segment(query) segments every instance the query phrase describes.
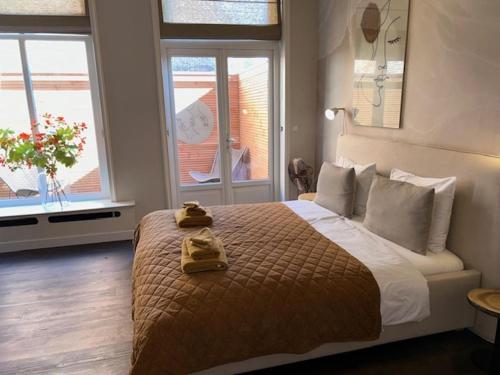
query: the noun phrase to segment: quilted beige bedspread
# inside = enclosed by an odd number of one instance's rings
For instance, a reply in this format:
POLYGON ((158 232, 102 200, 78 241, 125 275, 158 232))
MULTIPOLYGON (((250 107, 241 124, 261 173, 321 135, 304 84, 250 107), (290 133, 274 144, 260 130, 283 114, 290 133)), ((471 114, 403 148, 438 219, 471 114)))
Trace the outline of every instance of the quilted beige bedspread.
POLYGON ((134 375, 159 374, 184 374, 231 362, 274 353, 304 353, 324 343, 378 339, 381 328, 380 305, 380 292, 372 274, 362 263, 325 237, 281 203, 267 203, 213 207, 213 232, 222 239, 229 261, 229 270, 183 275, 180 265, 181 243, 184 236, 201 228, 179 229, 175 224, 174 211, 156 211, 143 218, 136 234, 136 249, 133 271, 133 310, 134 326, 133 349, 130 373, 134 375))

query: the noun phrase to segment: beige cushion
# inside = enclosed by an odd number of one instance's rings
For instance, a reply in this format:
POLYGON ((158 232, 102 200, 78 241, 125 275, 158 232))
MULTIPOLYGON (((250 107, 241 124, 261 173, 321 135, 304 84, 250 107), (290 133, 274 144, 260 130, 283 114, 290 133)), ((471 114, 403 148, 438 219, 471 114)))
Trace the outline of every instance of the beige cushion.
POLYGON ((354 206, 354 214, 361 216, 365 215, 366 209, 366 205, 368 198, 370 188, 374 177, 376 173, 376 164, 372 163, 364 165, 358 164, 347 158, 341 156, 337 161, 335 165, 345 168, 354 168, 356 176, 356 188, 354 206))
POLYGON ((364 223, 365 227, 372 232, 397 244, 420 254, 426 254, 433 208, 434 196, 434 189, 416 186, 405 182, 393 181, 383 177, 376 176, 371 186, 364 223))
POLYGON ((428 245, 428 249, 434 252, 439 252, 445 250, 449 228, 456 185, 456 177, 440 178, 434 178, 422 177, 397 169, 392 169, 390 179, 394 180, 407 182, 417 186, 423 186, 435 189, 434 206, 430 229, 428 245))
POLYGON ((328 162, 324 162, 321 168, 318 179, 317 188, 317 193, 314 202, 338 214, 349 218, 352 217, 353 211, 355 191, 355 186, 356 180, 354 168, 344 168, 336 166, 328 162))

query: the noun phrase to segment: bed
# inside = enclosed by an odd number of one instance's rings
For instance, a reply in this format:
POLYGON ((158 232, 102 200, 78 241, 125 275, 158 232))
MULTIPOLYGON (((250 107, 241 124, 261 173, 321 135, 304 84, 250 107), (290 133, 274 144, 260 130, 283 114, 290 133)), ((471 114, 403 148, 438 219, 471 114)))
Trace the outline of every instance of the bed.
MULTIPOLYGON (((336 244, 368 269, 359 268, 367 281, 375 281, 379 291, 379 305, 371 303, 375 294, 358 294, 354 300, 366 302, 363 306, 368 312, 378 307, 379 323, 374 313, 363 332, 353 333, 358 338, 350 339, 348 335, 333 336, 326 334, 313 339, 307 338, 304 346, 291 345, 296 341, 294 335, 289 333, 290 350, 280 345, 262 350, 241 352, 236 356, 210 360, 205 366, 199 362, 190 367, 172 367, 171 373, 192 372, 202 374, 237 373, 339 353, 418 336, 470 327, 488 334, 491 322, 476 322, 475 312, 466 302, 467 291, 480 285, 481 273, 470 266, 475 264, 484 272, 488 281, 494 276, 488 265, 474 257, 467 245, 475 240, 484 244, 484 230, 479 232, 468 220, 478 219, 470 206, 470 192, 461 183, 458 187, 456 203, 460 214, 470 213, 464 217, 453 218, 449 243, 452 250, 435 255, 418 255, 368 232, 360 223, 360 218, 345 219, 311 202, 301 201, 275 203, 302 222, 317 235, 336 244)), ((190 306, 189 297, 183 301, 184 307, 173 304, 184 286, 179 280, 178 265, 171 254, 181 234, 177 233, 175 238, 165 239, 175 228, 161 220, 146 218, 139 229, 134 266, 134 350, 131 374, 168 372, 169 356, 176 357, 169 362, 178 362, 179 355, 167 350, 145 354, 144 348, 148 345, 154 348, 160 347, 174 332, 178 334, 188 327, 176 324, 174 320, 161 318, 190 306), (163 276, 165 284, 156 282, 154 289, 143 287, 144 280, 158 275, 165 266, 173 269, 163 276), (151 366, 156 356, 163 358, 159 367, 151 366), (157 244, 172 241, 173 247, 165 249, 157 244), (167 264, 150 262, 160 258, 169 258, 167 264), (175 292, 165 285, 176 285, 175 292), (142 267, 142 262, 148 263, 148 267, 142 267)), ((386 142, 350 136, 342 138, 337 151, 361 162, 371 162, 363 150, 370 149, 383 173, 393 166, 410 169, 428 161, 427 157, 440 156, 446 159, 444 165, 449 166, 449 160, 461 160, 462 166, 456 170, 440 172, 430 168, 429 174, 442 175, 457 175, 460 181, 470 182, 464 169, 464 164, 484 165, 484 160, 474 160, 477 156, 411 145, 403 147, 406 157, 398 157, 397 146, 386 142)), ((203 356, 203 346, 213 349, 228 351, 242 349, 218 344, 215 336, 200 338, 205 343, 192 350, 192 342, 181 334, 176 342, 187 358, 203 356)), ((228 248, 230 270, 240 259, 252 263, 252 255, 238 254, 228 248)), ((238 207, 232 206, 234 220, 229 223, 237 233, 245 233, 244 223, 234 211, 238 207)), ((329 321, 325 311, 317 310, 319 319, 325 326, 342 324, 342 321, 329 321)), ((219 277, 207 274, 198 280, 201 287, 219 277)), ((267 327, 261 334, 274 331, 278 335, 286 332, 286 328, 267 327)), ((276 272, 278 289, 285 278, 283 273, 276 272)), ((327 293, 312 301, 313 305, 330 298, 327 293)), ((266 225, 271 229, 280 227, 278 218, 266 225)), ((225 207, 215 209, 216 216, 224 216, 225 207)), ((253 276, 246 274, 245 283, 251 282, 253 276)), ((361 322, 368 314, 353 317, 361 322)), ((153 215, 172 215, 167 210, 153 215)), ((313 325, 307 328, 313 331, 322 325, 313 325)), ((273 209, 260 207, 261 213, 273 209)), ((262 310, 264 325, 267 312, 262 310)), ((240 207, 242 215, 248 207, 240 207)), ((416 168, 415 173, 427 173, 416 168)), ((368 289, 374 283, 361 286, 368 289)), ((190 318, 196 321, 196 313, 190 318)), ((296 327, 291 325, 289 329, 293 331, 296 327)), ((235 346, 239 344, 237 340, 232 342, 235 346)), ((214 228, 220 225, 215 221, 214 228)))

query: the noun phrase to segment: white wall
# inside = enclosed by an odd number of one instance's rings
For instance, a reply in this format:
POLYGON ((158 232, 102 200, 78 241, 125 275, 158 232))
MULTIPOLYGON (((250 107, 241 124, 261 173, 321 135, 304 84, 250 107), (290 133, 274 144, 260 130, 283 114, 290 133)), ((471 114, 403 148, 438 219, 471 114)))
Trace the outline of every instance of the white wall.
POLYGON ((117 201, 135 200, 137 219, 149 212, 167 207, 167 197, 162 156, 161 128, 162 124, 159 90, 161 84, 157 77, 159 59, 155 53, 155 43, 152 14, 151 1, 123 0, 94 0, 90 3, 93 32, 97 58, 97 63, 101 77, 102 101, 108 133, 108 148, 110 152, 111 176, 117 201))
MULTIPOLYGON (((389 129, 355 126, 350 118, 346 117, 348 133, 375 138, 383 138, 404 143, 429 145, 434 147, 495 156, 500 157, 500 44, 497 39, 500 34, 500 1, 490 0, 475 1, 465 0, 412 0, 411 4, 408 35, 405 85, 401 129, 389 129)), ((333 106, 352 107, 351 101, 353 84, 354 54, 348 27, 350 12, 361 0, 320 0, 319 11, 319 63, 318 67, 319 105, 321 109, 333 106)), ((342 115, 330 122, 320 113, 319 117, 318 134, 317 167, 325 160, 335 161, 337 140, 342 121, 342 115)), ((496 223, 495 216, 482 223, 487 227, 496 223)), ((491 339, 494 333, 492 329, 486 333, 491 339)))
MULTIPOLYGON (((160 42, 155 34, 157 5, 156 1, 114 0, 90 0, 91 15, 98 65, 101 78, 102 98, 108 132, 108 144, 111 176, 116 200, 135 200, 138 219, 148 212, 168 207, 166 178, 164 173, 162 135, 161 129, 163 125, 162 114, 164 110, 161 103, 162 82, 157 76, 160 60, 155 51, 155 44, 160 42)), ((318 0, 285 0, 284 6, 286 14, 283 46, 286 63, 284 75, 286 79, 286 116, 282 121, 288 132, 288 153, 284 165, 293 157, 302 157, 313 166, 315 162, 316 128, 317 116, 317 42, 318 0)), ((297 196, 292 189, 291 198, 297 196)))
MULTIPOLYGON (((282 65, 285 80, 282 100, 284 100, 285 106, 282 115, 282 123, 285 127, 287 143, 286 152, 284 156, 283 164, 285 175, 289 160, 300 156, 310 165, 315 166, 315 153, 317 122, 317 69, 318 39, 317 25, 318 21, 318 0, 285 0, 283 4, 284 14, 282 53, 284 58, 282 65)), ((284 196, 289 199, 295 199, 297 195, 295 187, 291 184, 289 179, 286 175, 285 182, 290 185, 288 194, 284 196)))
MULTIPOLYGON (((101 102, 104 120, 106 148, 113 200, 120 201, 136 201, 135 212, 137 220, 149 212, 168 207, 168 175, 166 171, 165 143, 163 139, 164 113, 162 93, 161 64, 158 48, 159 42, 158 0, 88 0, 99 79, 101 102)), ((287 130, 287 152, 284 159, 284 185, 291 184, 285 170, 289 160, 296 157, 302 157, 312 166, 315 162, 317 108, 318 0, 283 0, 286 16, 284 20, 283 67, 284 89, 279 95, 286 98, 286 106, 281 110, 286 114, 281 123, 287 130)), ((101 239, 106 240, 107 230, 99 224, 97 228, 103 232, 101 239)), ((296 192, 292 189, 291 195, 282 195, 283 199, 296 197, 296 192)), ((81 229, 88 235, 88 228, 81 229)))
MULTIPOLYGON (((497 39, 500 34, 500 1, 487 0, 481 1, 459 0, 420 0, 411 2, 407 48, 406 77, 401 130, 354 126, 347 116, 348 132, 355 134, 481 153, 500 155, 500 63, 500 44, 497 39)), ((334 105, 351 107, 352 78, 354 59, 348 26, 350 8, 359 0, 320 0, 319 11, 319 104, 322 109, 334 105)), ((341 126, 342 115, 333 122, 327 121, 321 113, 319 119, 317 165, 324 160, 334 160, 337 135, 341 126)))

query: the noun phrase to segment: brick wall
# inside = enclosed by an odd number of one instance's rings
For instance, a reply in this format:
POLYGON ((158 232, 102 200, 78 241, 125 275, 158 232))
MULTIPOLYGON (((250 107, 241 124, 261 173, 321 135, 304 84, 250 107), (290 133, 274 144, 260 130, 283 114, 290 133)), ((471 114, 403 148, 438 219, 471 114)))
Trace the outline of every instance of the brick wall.
MULTIPOLYGON (((216 154, 219 134, 216 90, 215 77, 211 75, 209 80, 206 75, 200 75, 200 80, 196 81, 194 75, 190 74, 189 76, 176 75, 174 78, 174 88, 210 88, 209 92, 199 99, 200 101, 207 105, 210 109, 213 115, 214 127, 210 135, 204 142, 197 144, 187 144, 181 141, 177 141, 177 149, 179 157, 179 165, 180 179, 182 184, 186 184, 197 183, 188 173, 191 171, 210 173, 216 154)), ((240 148, 239 137, 239 102, 238 98, 239 90, 239 81, 237 76, 230 76, 229 81, 230 103, 230 113, 231 135, 235 140, 233 147, 240 148)))
MULTIPOLYGON (((70 189, 71 194, 78 194, 93 193, 101 191, 99 169, 97 168, 87 173, 87 174, 71 184, 70 189)), ((1 178, 0 180, 0 199, 13 199, 17 198, 15 194, 1 178)))
MULTIPOLYGON (((234 139, 233 148, 248 147, 249 151, 246 160, 249 164, 249 179, 263 179, 268 177, 268 64, 263 64, 240 75, 230 75, 229 81, 230 136, 234 139)), ((218 126, 214 126, 212 133, 205 141, 199 144, 187 144, 181 141, 177 142, 179 161, 180 180, 183 185, 197 182, 189 176, 190 171, 210 173, 216 154, 218 139, 218 126)), ((209 107, 214 117, 214 124, 217 124, 217 110, 215 80, 213 75, 209 81, 206 75, 200 75, 200 80, 196 81, 195 76, 191 74, 187 76, 177 75, 174 79, 174 88, 210 88, 209 92, 199 99, 209 107)))
POLYGON ((255 67, 251 70, 239 75, 240 128, 240 141, 242 147, 246 146, 249 149, 250 179, 264 179, 269 177, 268 155, 269 151, 268 136, 269 132, 268 109, 268 64, 266 63, 255 67))
MULTIPOLYGON (((76 73, 33 73, 33 86, 34 90, 52 90, 56 91, 63 90, 69 90, 73 91, 82 90, 90 90, 88 79, 88 75, 76 73)), ((98 169, 95 169, 72 184, 71 189, 73 194, 91 193, 100 191, 100 177, 98 169)), ((22 74, 18 73, 0 73, 2 90, 19 90, 24 91, 24 83, 22 74)), ((2 179, 0 179, 0 199, 16 199, 16 195, 2 179)))
MULTIPOLYGON (((233 148, 248 147, 249 153, 246 159, 249 164, 249 178, 254 179, 268 178, 268 76, 267 65, 263 65, 239 75, 230 75, 229 80, 229 96, 231 136, 234 140, 233 148)), ((181 141, 177 142, 179 157, 180 177, 183 184, 196 183, 189 174, 190 171, 210 173, 216 154, 218 139, 217 103, 215 77, 201 74, 198 81, 194 75, 185 76, 179 75, 174 77, 175 88, 207 88, 211 90, 199 99, 209 107, 214 117, 214 127, 208 138, 200 144, 187 144, 181 141)), ((95 169, 71 185, 71 193, 78 194, 99 191, 100 187, 99 169, 95 169)), ((72 89, 85 89, 84 82, 38 82, 46 89, 51 88, 55 90, 68 87, 72 89)), ((0 178, 0 198, 15 198, 15 195, 0 178)), ((24 89, 23 85, 18 83, 16 89, 24 89)))
POLYGON ((81 194, 97 192, 101 191, 100 180, 100 173, 99 168, 95 168, 84 176, 71 184, 70 189, 71 194, 81 194))
MULTIPOLYGON (((68 90, 74 91, 81 90, 85 91, 90 89, 90 85, 87 74, 73 73, 32 73, 33 85, 33 90, 49 90, 53 91, 68 90)), ((2 79, 2 90, 24 90, 25 88, 22 73, 0 73, 0 79, 2 79)))
POLYGON ((16 198, 15 194, 14 194, 5 182, 1 179, 0 180, 0 199, 5 199, 16 198))

